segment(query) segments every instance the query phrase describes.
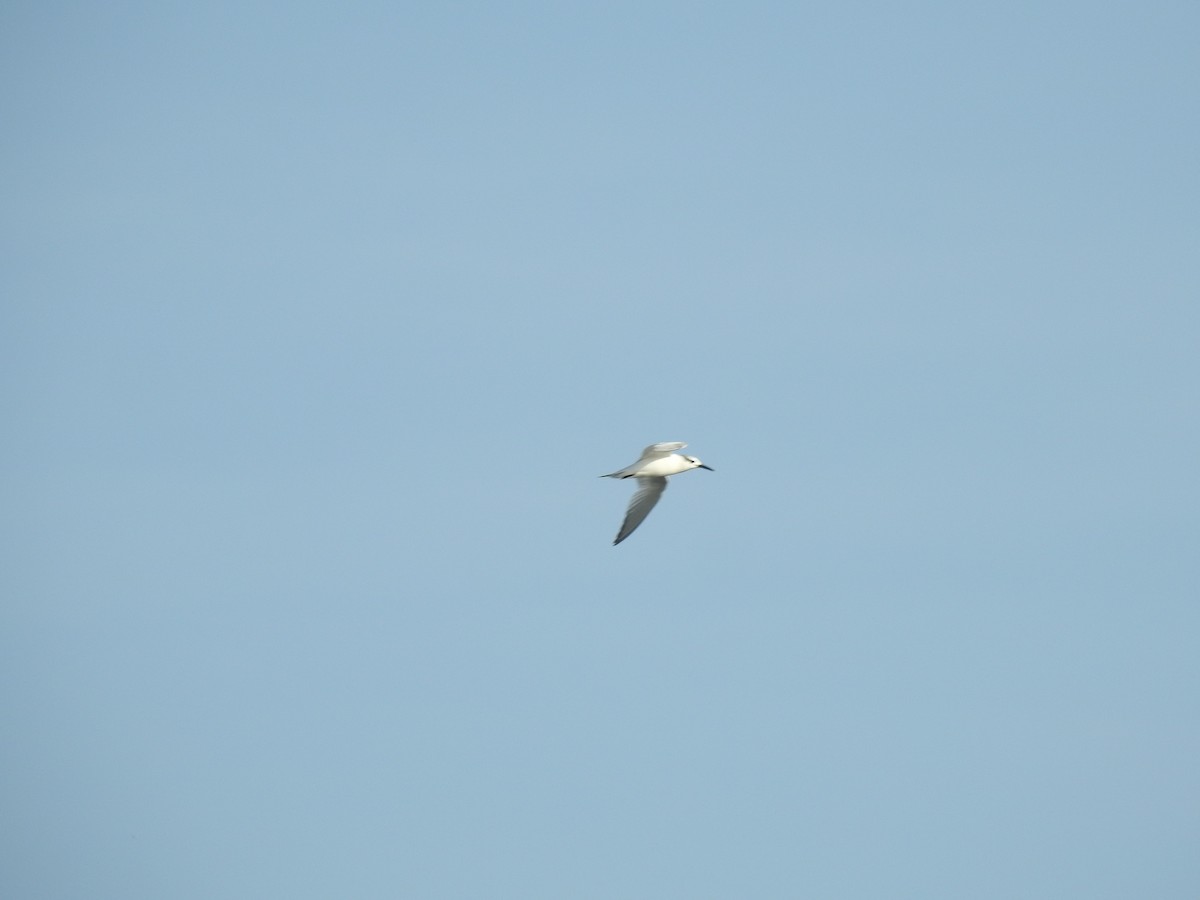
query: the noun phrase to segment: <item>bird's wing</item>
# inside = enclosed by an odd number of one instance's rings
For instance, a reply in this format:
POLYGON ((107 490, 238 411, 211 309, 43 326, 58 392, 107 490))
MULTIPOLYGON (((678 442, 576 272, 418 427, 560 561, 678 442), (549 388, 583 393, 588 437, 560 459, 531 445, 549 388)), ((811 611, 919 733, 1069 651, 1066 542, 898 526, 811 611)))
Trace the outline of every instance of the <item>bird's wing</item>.
POLYGON ((667 478, 659 476, 637 477, 638 488, 631 501, 621 528, 614 542, 614 546, 629 536, 645 519, 657 503, 665 490, 667 485, 667 478))
POLYGON ((665 457, 669 455, 674 451, 679 450, 687 446, 686 442, 664 442, 650 445, 644 449, 639 461, 651 460, 665 457))

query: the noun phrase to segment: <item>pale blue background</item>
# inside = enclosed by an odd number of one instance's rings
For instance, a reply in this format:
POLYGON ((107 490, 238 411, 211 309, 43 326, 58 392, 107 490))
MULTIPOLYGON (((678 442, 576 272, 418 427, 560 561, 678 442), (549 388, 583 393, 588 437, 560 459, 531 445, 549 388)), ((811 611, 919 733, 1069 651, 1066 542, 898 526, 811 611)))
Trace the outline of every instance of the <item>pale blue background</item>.
POLYGON ((0 893, 9 898, 1088 898, 1200 897, 1200 5, 1081 3, 196 3, 6 3, 0 18, 3 261, 3 711, 0 893), (611 547, 631 488, 595 478, 664 440, 682 440, 717 471, 684 474, 633 539, 611 547))

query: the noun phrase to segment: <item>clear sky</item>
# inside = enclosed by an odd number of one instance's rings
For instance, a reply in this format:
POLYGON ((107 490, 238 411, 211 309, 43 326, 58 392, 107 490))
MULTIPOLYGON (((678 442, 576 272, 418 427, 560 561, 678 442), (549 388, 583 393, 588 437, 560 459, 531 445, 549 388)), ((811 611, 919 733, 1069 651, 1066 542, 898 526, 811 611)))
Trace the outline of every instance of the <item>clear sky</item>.
POLYGON ((2 532, 0 894, 21 900, 270 898, 815 898, 947 900, 1197 898, 1200 886, 1200 7, 1194 2, 1027 3, 6 3, 0 17, 2 532), (680 440, 717 471, 681 474, 637 534, 611 547, 632 488, 596 476, 632 462, 646 443, 680 440))

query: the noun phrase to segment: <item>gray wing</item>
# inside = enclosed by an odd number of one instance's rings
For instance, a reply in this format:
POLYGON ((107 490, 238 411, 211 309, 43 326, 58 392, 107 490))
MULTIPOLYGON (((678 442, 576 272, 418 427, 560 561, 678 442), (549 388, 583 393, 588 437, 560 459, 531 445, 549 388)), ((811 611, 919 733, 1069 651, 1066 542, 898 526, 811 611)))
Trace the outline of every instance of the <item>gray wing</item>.
POLYGON ((637 477, 638 488, 631 501, 621 528, 614 542, 614 546, 629 536, 645 519, 657 503, 665 490, 667 485, 667 477, 654 476, 652 477, 637 477))
POLYGON ((682 449, 688 445, 684 442, 663 442, 650 445, 643 450, 639 461, 655 459, 665 457, 669 455, 674 451, 682 449))

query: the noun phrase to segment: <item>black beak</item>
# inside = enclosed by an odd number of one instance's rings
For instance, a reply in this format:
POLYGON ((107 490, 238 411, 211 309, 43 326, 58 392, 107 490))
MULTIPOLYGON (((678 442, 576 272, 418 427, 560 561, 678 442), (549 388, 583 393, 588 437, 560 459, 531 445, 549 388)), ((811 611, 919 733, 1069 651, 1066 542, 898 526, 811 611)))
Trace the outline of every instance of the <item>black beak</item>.
POLYGON ((709 466, 701 463, 698 467, 703 468, 710 471, 716 471, 713 469, 709 466))

